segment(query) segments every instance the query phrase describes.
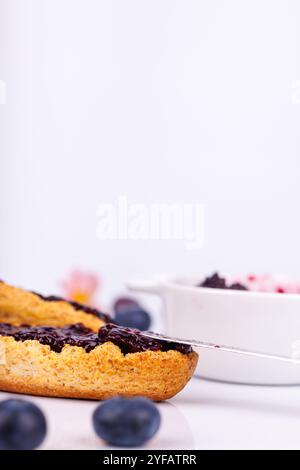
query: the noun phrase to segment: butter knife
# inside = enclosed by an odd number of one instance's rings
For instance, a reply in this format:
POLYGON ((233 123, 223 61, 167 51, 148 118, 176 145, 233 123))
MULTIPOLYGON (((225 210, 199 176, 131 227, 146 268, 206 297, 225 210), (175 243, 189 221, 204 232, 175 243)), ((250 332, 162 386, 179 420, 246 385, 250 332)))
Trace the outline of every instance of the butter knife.
POLYGON ((193 347, 209 349, 214 350, 218 350, 226 352, 249 356, 286 362, 294 364, 300 364, 300 358, 291 356, 280 355, 251 350, 241 348, 232 346, 222 345, 210 342, 195 340, 191 340, 171 337, 161 334, 145 331, 147 332, 141 332, 142 335, 146 337, 163 341, 186 345, 189 345, 193 347))

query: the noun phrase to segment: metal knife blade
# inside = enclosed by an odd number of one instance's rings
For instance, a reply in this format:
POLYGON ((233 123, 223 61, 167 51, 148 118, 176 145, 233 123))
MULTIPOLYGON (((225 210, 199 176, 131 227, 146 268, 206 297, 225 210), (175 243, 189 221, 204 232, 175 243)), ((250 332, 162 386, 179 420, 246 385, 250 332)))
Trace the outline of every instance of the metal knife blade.
POLYGON ((142 335, 153 339, 175 343, 189 345, 196 348, 196 347, 222 351, 249 356, 280 361, 295 364, 300 364, 300 358, 291 356, 280 355, 251 350, 241 348, 232 346, 222 345, 210 342, 195 340, 191 340, 171 337, 161 334, 145 331, 147 332, 141 332, 142 335))

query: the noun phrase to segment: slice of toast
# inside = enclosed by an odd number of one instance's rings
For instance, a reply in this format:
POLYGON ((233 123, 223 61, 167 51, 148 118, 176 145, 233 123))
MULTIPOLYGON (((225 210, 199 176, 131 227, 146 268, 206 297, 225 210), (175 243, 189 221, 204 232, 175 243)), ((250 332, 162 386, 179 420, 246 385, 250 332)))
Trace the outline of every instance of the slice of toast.
POLYGON ((82 347, 65 345, 61 352, 55 352, 47 345, 42 344, 36 340, 16 341, 12 336, 0 336, 0 346, 3 352, 3 359, 0 364, 0 390, 17 393, 57 397, 67 397, 104 400, 115 396, 133 397, 142 396, 158 401, 170 398, 182 390, 192 376, 199 356, 194 352, 186 354, 173 350, 165 351, 154 351, 150 350, 127 354, 123 354, 120 348, 111 342, 106 342, 87 353, 82 347))
POLYGON ((74 302, 65 300, 61 298, 52 296, 46 297, 39 294, 9 285, 1 281, 0 284, 0 322, 6 322, 15 325, 20 325, 24 324, 33 325, 44 325, 60 327, 71 324, 81 323, 92 330, 96 332, 106 323, 112 322, 111 318, 107 315, 93 308, 74 302))

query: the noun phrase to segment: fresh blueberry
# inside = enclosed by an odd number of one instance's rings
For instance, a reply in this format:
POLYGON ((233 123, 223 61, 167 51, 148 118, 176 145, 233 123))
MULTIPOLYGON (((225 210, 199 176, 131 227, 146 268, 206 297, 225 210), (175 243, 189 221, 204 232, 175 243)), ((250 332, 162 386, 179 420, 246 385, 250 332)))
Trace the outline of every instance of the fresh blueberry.
POLYGON ((140 307, 139 306, 138 302, 131 298, 125 297, 120 297, 114 302, 113 309, 115 313, 131 310, 137 309, 140 307))
POLYGON ((123 447, 136 446, 141 446, 152 437, 159 429, 161 419, 160 414, 156 406, 148 399, 139 397, 130 399, 120 397, 116 397, 105 402, 97 407, 93 415, 93 422, 94 428, 98 436, 111 445, 123 447))
POLYGON ((148 312, 141 308, 138 302, 131 298, 125 297, 121 297, 115 301, 113 308, 114 309, 115 319, 116 323, 121 326, 138 329, 142 331, 149 329, 151 322, 151 318, 148 312))
POLYGON ((38 447, 43 441, 46 435, 47 427, 45 416, 37 406, 30 402, 18 399, 10 399, 0 402, 0 450, 32 450, 38 447))
POLYGON ((140 308, 135 309, 126 311, 122 311, 116 312, 115 316, 115 320, 118 325, 125 327, 133 328, 139 330, 144 331, 149 329, 151 323, 151 319, 149 313, 144 310, 140 308))

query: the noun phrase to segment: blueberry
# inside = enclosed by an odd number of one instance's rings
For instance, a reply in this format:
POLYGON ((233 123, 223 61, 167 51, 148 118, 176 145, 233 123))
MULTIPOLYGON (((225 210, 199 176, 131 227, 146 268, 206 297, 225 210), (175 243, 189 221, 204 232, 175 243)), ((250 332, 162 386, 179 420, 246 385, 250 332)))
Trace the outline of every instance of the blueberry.
POLYGON ((139 306, 138 302, 131 298, 125 297, 120 297, 114 302, 113 309, 115 313, 126 311, 139 308, 139 306))
POLYGON ((111 445, 123 447, 134 446, 141 446, 152 437, 159 429, 161 419, 160 414, 156 406, 148 399, 139 397, 130 399, 118 397, 106 401, 97 407, 93 415, 93 422, 94 428, 98 436, 111 445))
POLYGON ((114 310, 116 323, 121 326, 138 329, 142 331, 148 330, 150 326, 151 322, 151 318, 148 312, 141 308, 137 301, 133 299, 125 297, 121 297, 115 301, 113 308, 114 310))
POLYGON ((18 399, 10 399, 0 402, 0 450, 32 450, 39 446, 43 441, 46 435, 47 427, 45 416, 37 406, 30 402, 18 399))
POLYGON ((143 331, 148 330, 151 323, 151 319, 149 313, 144 310, 140 308, 136 308, 136 309, 125 311, 116 312, 115 316, 115 320, 118 325, 131 328, 137 329, 143 331))

